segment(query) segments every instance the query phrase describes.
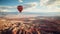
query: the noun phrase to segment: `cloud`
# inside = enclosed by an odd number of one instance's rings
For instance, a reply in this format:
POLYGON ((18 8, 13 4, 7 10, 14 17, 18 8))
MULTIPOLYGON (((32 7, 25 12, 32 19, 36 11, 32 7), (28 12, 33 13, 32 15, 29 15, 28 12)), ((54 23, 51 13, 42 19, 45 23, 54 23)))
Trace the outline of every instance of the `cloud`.
POLYGON ((6 9, 2 10, 4 9, 0 9, 0 12, 7 12, 10 11, 6 9))
POLYGON ((55 0, 50 0, 45 4, 48 5, 53 4, 57 1, 55 0))
POLYGON ((36 8, 37 4, 36 2, 32 2, 28 3, 25 3, 24 8, 24 9, 29 8, 36 8))
MULTIPOLYGON (((17 8, 17 6, 0 6, 0 12, 13 12, 11 11, 15 12, 13 11, 18 11, 17 8)), ((29 2, 31 3, 26 3, 23 5, 22 5, 24 10, 23 11, 26 9, 27 9, 31 8, 29 9, 34 8, 38 5, 37 4, 36 2, 29 2)))
POLYGON ((40 7, 42 7, 45 12, 60 12, 60 0, 40 0, 40 7))
POLYGON ((25 12, 30 11, 28 12, 34 11, 32 10, 38 6, 37 2, 29 2, 31 3, 26 3, 24 6, 24 11, 23 9, 24 12, 27 11, 25 12))
MULTIPOLYGON (((29 8, 24 10, 24 11, 29 11, 29 12, 60 12, 60 8, 56 6, 45 6, 45 5, 41 6, 40 8, 37 8, 38 3, 27 3, 27 5, 29 5, 29 6, 26 7, 25 8, 29 8), (34 9, 33 7, 35 7, 34 9), (34 5, 33 5, 34 4, 34 5), (31 5, 31 6, 30 5, 31 5), (30 6, 30 7, 29 6, 30 6)), ((48 2, 48 0, 47 1, 48 2)), ((45 1, 46 2, 46 1, 45 1)))
POLYGON ((40 0, 40 6, 42 7, 46 7, 51 8, 54 7, 52 8, 60 6, 60 0, 40 0))
POLYGON ((43 6, 50 5, 51 4, 55 4, 53 3, 57 0, 40 0, 40 5, 43 6))
POLYGON ((19 2, 24 2, 21 0, 19 0, 19 2))
POLYGON ((16 8, 16 6, 0 6, 0 9, 12 9, 16 8))
POLYGON ((41 7, 37 8, 38 3, 35 2, 33 3, 34 2, 26 3, 28 5, 25 5, 25 10, 23 11, 25 11, 29 12, 27 11, 32 12, 60 12, 60 7, 59 9, 60 5, 60 1, 58 0, 40 0, 40 6, 41 7), (34 8, 33 9, 33 7, 34 7, 34 8), (26 10, 26 8, 27 8, 27 9, 26 10))
MULTIPOLYGON (((43 5, 42 5, 39 8, 37 8, 38 7, 38 3, 37 2, 29 2, 29 3, 25 3, 22 5, 24 9, 23 9, 23 12, 60 12, 60 1, 57 1, 57 0, 53 2, 53 1, 50 0, 46 0, 44 1, 42 0, 39 2, 42 3, 43 5), (45 2, 45 4, 43 3, 42 2, 45 2), (49 4, 48 4, 49 1, 49 4), (42 1, 42 2, 41 2, 42 1), (48 4, 48 5, 47 4, 48 4)), ((16 11, 19 11, 17 10, 17 6, 0 6, 0 13, 2 11, 2 12, 12 12, 12 11, 14 12, 13 10, 15 10, 16 9, 16 11)))
POLYGON ((30 9, 29 9, 24 10, 28 12, 39 13, 44 13, 55 12, 60 12, 60 10, 58 8, 54 9, 55 8, 48 8, 50 9, 47 8, 43 9, 39 8, 41 9, 37 8, 32 8, 30 9))
POLYGON ((0 6, 0 12, 10 12, 14 9, 16 9, 16 6, 0 6))

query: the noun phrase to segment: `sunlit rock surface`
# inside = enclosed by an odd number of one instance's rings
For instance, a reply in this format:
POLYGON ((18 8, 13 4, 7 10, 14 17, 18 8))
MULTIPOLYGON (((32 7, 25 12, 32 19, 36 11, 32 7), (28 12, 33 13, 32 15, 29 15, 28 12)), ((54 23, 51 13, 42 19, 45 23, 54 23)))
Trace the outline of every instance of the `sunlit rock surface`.
POLYGON ((59 16, 51 17, 46 17, 42 16, 40 17, 39 15, 38 17, 34 17, 24 18, 11 18, 13 19, 4 17, 2 17, 4 18, 0 17, 0 34, 60 34, 60 17, 59 16))

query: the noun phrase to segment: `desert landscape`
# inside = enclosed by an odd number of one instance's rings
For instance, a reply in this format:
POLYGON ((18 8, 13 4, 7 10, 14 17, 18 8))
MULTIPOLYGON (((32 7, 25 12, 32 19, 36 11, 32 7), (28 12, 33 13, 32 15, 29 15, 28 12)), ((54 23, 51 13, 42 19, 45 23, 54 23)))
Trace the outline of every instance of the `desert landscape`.
POLYGON ((0 0, 0 34, 60 34, 60 0, 0 0))
POLYGON ((48 16, 36 16, 38 17, 34 17, 22 18, 12 18, 0 17, 0 34, 60 34, 60 17, 58 16, 48 17, 50 16, 46 17, 48 16))

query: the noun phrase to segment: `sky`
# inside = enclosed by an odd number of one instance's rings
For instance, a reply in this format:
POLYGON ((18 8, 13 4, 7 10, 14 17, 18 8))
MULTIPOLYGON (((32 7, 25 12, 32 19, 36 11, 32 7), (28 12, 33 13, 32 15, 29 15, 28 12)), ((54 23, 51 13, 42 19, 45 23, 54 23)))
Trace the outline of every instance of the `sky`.
POLYGON ((23 9, 22 14, 23 12, 30 13, 38 13, 36 14, 43 13, 55 13, 59 15, 60 15, 60 14, 57 13, 60 13, 60 0, 0 0, 0 12, 18 12, 17 7, 17 6, 22 5, 23 7, 23 9))

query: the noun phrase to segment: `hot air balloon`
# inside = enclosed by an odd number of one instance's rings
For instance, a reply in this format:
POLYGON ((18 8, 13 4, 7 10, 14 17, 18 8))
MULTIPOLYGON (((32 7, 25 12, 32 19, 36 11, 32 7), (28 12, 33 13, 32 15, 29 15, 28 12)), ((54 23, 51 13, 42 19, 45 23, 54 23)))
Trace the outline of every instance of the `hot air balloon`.
POLYGON ((23 6, 19 5, 20 6, 17 6, 18 11, 21 13, 23 9, 23 6))

